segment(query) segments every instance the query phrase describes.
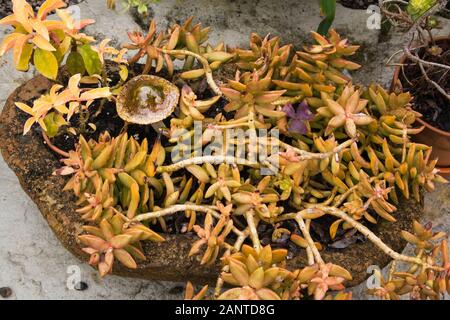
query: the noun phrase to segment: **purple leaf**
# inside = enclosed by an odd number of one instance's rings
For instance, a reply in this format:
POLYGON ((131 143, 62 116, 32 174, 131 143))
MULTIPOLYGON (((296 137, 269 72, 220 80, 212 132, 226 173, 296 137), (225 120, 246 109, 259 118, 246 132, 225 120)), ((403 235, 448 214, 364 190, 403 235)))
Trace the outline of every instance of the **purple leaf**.
POLYGON ((283 111, 285 112, 287 117, 290 118, 289 126, 289 130, 294 133, 304 134, 308 133, 308 128, 306 122, 311 120, 314 118, 314 114, 309 110, 308 104, 304 100, 298 107, 296 111, 292 104, 288 104, 283 107, 283 111))
POLYGON ((305 123, 305 121, 297 119, 294 119, 290 121, 288 128, 291 132, 302 134, 304 134, 308 133, 308 129, 305 123))
POLYGON ((296 114, 294 109, 292 105, 293 104, 288 104, 283 107, 282 111, 286 113, 287 117, 291 118, 295 118, 296 114))
POLYGON ((308 106, 306 102, 302 102, 299 106, 297 111, 297 115, 299 119, 309 121, 313 119, 314 118, 314 114, 310 111, 308 106))

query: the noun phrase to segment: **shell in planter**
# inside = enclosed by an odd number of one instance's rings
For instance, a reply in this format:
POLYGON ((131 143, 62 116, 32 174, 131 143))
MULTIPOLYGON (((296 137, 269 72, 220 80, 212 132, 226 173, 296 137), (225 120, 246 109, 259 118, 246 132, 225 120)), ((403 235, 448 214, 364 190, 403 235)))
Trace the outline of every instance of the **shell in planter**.
POLYGON ((120 93, 117 100, 117 111, 119 116, 126 122, 143 125, 147 125, 156 123, 168 117, 174 110, 178 103, 180 94, 178 88, 170 82, 160 77, 149 75, 142 75, 133 78, 125 84, 120 93))

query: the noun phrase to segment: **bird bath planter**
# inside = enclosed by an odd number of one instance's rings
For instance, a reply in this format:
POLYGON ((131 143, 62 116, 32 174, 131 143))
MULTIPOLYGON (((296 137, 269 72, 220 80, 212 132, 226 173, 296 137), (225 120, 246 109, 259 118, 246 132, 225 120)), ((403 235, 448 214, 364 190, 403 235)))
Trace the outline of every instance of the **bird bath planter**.
MULTIPOLYGON (((52 83, 41 76, 37 76, 16 89, 8 99, 3 109, 0 120, 0 146, 3 157, 10 168, 15 172, 23 189, 36 204, 42 215, 64 247, 82 261, 87 261, 87 257, 81 250, 76 237, 82 233, 83 220, 76 211, 75 198, 70 192, 61 192, 67 182, 65 177, 51 175, 53 171, 61 166, 58 156, 46 146, 37 131, 24 137, 23 132, 24 119, 13 103, 18 101, 27 102, 39 97, 42 93, 50 89, 52 83)), ((117 263, 112 270, 115 275, 153 280, 183 281, 187 279, 199 283, 213 283, 220 269, 220 265, 200 266, 196 258, 188 256, 191 245, 197 239, 192 235, 173 235, 163 234, 166 241, 159 243, 144 243, 143 247, 147 260, 138 264, 137 270, 128 269, 117 263)), ((350 271, 354 279, 347 285, 355 285, 363 281, 367 276, 367 268, 372 265, 384 266, 391 260, 369 241, 365 241, 340 250, 327 250, 321 253, 324 259, 340 265, 350 271)), ((400 230, 409 230, 411 226, 411 219, 419 217, 423 211, 423 206, 413 200, 401 201, 396 213, 397 223, 380 221, 376 231, 379 237, 394 250, 401 252, 406 242, 400 236, 400 230)), ((288 260, 288 266, 295 268, 303 266, 307 263, 305 251, 288 260)))

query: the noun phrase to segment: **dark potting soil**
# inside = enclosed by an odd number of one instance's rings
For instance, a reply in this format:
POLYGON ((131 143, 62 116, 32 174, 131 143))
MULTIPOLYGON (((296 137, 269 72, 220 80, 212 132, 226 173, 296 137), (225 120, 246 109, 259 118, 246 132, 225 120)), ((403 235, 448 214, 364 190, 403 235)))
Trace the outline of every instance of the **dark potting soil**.
MULTIPOLYGON (((13 5, 11 0, 4 0, 0 1, 0 18, 7 16, 12 14, 12 9, 13 5)), ((27 2, 31 5, 35 11, 36 12, 45 0, 28 0, 27 2)), ((78 4, 84 0, 65 0, 64 2, 68 4, 69 6, 71 5, 78 4)))
MULTIPOLYGON (((445 131, 450 132, 450 105, 449 100, 436 89, 434 85, 428 82, 422 72, 418 64, 409 61, 404 68, 404 73, 400 72, 399 77, 405 91, 410 91, 414 98, 412 107, 423 115, 422 119, 434 126, 445 131)), ((437 43, 443 52, 439 55, 432 55, 428 50, 423 49, 419 52, 419 56, 424 60, 441 64, 450 65, 450 41, 442 41, 437 43)), ((447 93, 450 92, 450 71, 438 67, 430 66, 424 66, 429 78, 439 84, 447 93)))

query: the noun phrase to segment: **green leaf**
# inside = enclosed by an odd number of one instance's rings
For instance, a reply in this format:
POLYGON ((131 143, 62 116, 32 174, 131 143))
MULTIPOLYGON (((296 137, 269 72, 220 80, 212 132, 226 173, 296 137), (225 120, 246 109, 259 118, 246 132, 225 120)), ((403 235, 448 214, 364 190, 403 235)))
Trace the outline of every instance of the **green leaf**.
POLYGON ((46 126, 47 132, 46 130, 47 135, 51 138, 55 137, 58 133, 60 127, 67 124, 67 123, 64 118, 61 114, 54 112, 50 112, 52 113, 48 113, 44 119, 44 122, 46 126))
POLYGON ((84 61, 84 65, 87 71, 90 76, 101 73, 103 65, 102 64, 99 56, 97 52, 93 50, 91 46, 87 44, 78 47, 78 51, 82 57, 83 61, 84 61))
POLYGON ((436 0, 410 0, 406 9, 408 13, 413 19, 414 20, 416 20, 430 9, 436 4, 436 0))
POLYGON ((126 81, 128 77, 129 73, 128 68, 126 66, 122 65, 121 64, 119 74, 122 81, 126 81))
POLYGON ((79 74, 83 75, 84 74, 86 70, 84 62, 82 55, 78 52, 72 51, 68 56, 66 63, 68 70, 71 75, 79 74))
POLYGON ((50 79, 55 80, 58 74, 58 70, 59 68, 58 63, 56 58, 52 52, 43 50, 44 49, 37 48, 34 52, 34 57, 33 61, 36 68, 41 74, 50 79))
POLYGON ((139 14, 143 14, 147 13, 148 8, 147 8, 146 4, 140 4, 138 8, 138 12, 139 14))
POLYGON ((28 43, 23 46, 21 55, 17 65, 16 64, 16 69, 19 71, 24 71, 24 72, 28 71, 29 67, 29 63, 32 55, 33 53, 33 45, 28 43))
POLYGON ((336 6, 336 0, 320 0, 320 8, 322 13, 325 17, 321 22, 319 25, 317 32, 322 35, 324 36, 328 34, 328 31, 333 23, 335 18, 336 6))

